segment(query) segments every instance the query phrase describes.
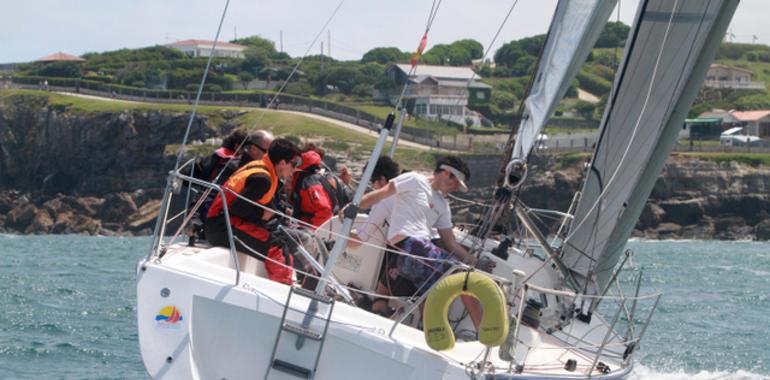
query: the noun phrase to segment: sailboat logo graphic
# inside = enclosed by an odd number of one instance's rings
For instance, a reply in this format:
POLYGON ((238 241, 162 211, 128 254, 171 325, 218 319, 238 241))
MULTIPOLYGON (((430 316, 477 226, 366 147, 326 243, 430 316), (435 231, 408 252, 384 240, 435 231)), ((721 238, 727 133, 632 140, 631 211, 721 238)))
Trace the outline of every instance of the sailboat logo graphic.
POLYGON ((179 309, 174 306, 166 306, 159 311, 155 318, 158 327, 165 328, 178 328, 182 320, 183 322, 183 317, 179 309))

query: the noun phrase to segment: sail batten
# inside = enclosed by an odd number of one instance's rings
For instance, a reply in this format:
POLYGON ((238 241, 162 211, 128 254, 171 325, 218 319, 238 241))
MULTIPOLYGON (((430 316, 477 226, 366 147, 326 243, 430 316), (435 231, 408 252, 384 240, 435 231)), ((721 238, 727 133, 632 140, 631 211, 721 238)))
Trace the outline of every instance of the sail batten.
POLYGON ((563 97, 597 40, 616 3, 616 0, 574 0, 572 1, 560 1, 557 6, 551 26, 536 73, 536 79, 529 95, 524 103, 523 117, 518 129, 511 159, 525 159, 537 142, 539 134, 557 105, 563 97))
POLYGON ((606 285, 677 136, 680 128, 737 5, 737 0, 712 1, 688 0, 649 0, 641 4, 627 44, 627 50, 614 84, 600 128, 600 134, 570 229, 562 249, 562 259, 575 275, 602 288, 606 285))

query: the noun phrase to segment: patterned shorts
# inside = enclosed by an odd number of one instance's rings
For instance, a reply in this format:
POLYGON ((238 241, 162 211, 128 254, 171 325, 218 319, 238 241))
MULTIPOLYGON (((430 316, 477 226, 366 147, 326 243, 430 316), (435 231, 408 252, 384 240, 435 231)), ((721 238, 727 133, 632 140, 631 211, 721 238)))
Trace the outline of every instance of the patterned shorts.
POLYGON ((407 237, 396 245, 408 254, 433 259, 444 260, 446 261, 437 261, 421 260, 417 258, 409 256, 399 256, 398 262, 399 274, 414 283, 421 293, 425 291, 437 281, 454 263, 458 262, 456 258, 446 251, 432 243, 429 238, 423 238, 407 237))

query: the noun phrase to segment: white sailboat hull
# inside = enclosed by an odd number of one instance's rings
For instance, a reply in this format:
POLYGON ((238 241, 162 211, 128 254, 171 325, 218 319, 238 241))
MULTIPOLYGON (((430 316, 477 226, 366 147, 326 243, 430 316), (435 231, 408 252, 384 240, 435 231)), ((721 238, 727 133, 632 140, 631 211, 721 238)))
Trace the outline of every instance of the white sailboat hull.
MULTIPOLYGON (((137 272, 138 326, 141 355, 150 376, 157 379, 243 379, 264 378, 271 366, 271 359, 289 290, 288 286, 242 271, 240 286, 234 286, 235 272, 231 267, 229 251, 221 248, 199 248, 176 245, 171 247, 163 259, 140 263, 137 272), (176 316, 168 310, 177 310, 176 316)), ((428 347, 420 330, 401 324, 388 336, 395 322, 339 301, 334 309, 315 373, 315 379, 468 379, 465 363, 478 362, 483 358, 486 347, 478 342, 458 342, 453 350, 438 353, 428 347)), ((594 358, 559 339, 557 334, 551 335, 522 325, 519 338, 540 348, 517 349, 517 359, 525 362, 524 371, 518 374, 500 374, 498 378, 534 379, 585 378, 594 358), (577 369, 572 372, 564 370, 566 359, 577 359, 577 369)), ((585 335, 586 340, 601 339, 607 331, 604 322, 595 317, 591 325, 585 324, 586 335, 572 330, 573 335, 585 335)), ((602 357, 613 371, 604 375, 594 369, 593 378, 615 379, 624 377, 631 368, 602 357)), ((511 363, 500 360, 496 348, 490 350, 489 361, 499 368, 508 368, 511 363)), ((267 379, 293 379, 300 378, 272 369, 267 379)), ((285 320, 300 323, 299 313, 290 313, 285 320)), ((296 309, 304 309, 308 303, 306 299, 300 299, 294 304, 296 309)), ((504 263, 497 268, 506 270, 504 263)))

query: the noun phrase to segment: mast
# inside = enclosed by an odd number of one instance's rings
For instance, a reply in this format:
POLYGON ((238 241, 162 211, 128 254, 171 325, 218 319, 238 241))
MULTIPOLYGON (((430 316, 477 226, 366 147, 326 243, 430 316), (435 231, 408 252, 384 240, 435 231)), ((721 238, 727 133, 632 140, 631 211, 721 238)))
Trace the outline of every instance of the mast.
POLYGON ((584 288, 594 291, 605 286, 675 141, 684 119, 702 83, 705 73, 713 58, 737 5, 737 0, 706 1, 694 0, 646 0, 641 3, 627 43, 625 57, 617 74, 611 95, 601 123, 600 133, 572 223, 562 249, 562 262, 571 269, 573 277, 583 281, 584 288))

